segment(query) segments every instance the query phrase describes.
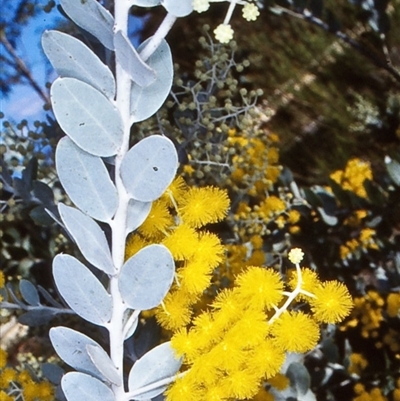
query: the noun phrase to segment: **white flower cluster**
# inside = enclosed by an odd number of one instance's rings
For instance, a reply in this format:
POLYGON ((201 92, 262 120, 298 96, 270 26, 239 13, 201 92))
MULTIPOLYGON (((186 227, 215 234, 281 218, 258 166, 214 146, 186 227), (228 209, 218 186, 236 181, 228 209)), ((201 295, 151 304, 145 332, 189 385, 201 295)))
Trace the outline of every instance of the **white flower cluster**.
POLYGON ((217 40, 221 43, 228 43, 232 40, 233 36, 233 30, 229 23, 236 5, 239 4, 243 6, 242 11, 242 17, 248 21, 255 21, 260 13, 257 5, 253 3, 253 0, 192 0, 193 9, 199 13, 204 12, 208 10, 211 2, 219 2, 226 1, 230 3, 228 10, 223 23, 218 26, 214 31, 215 36, 217 40))
POLYGON ((208 10, 210 5, 209 2, 209 0, 193 0, 192 6, 193 6, 194 11, 200 13, 204 12, 208 10))
POLYGON ((220 24, 214 31, 215 36, 217 40, 221 43, 228 43, 232 40, 234 31, 233 30, 229 24, 220 24))

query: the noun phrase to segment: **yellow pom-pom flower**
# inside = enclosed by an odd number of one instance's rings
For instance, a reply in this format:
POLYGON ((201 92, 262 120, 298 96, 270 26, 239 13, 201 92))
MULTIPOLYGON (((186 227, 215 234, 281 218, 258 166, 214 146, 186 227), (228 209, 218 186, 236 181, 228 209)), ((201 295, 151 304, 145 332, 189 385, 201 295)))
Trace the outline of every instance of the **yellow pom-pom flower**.
POLYGON ((319 321, 325 323, 337 323, 343 320, 350 312, 353 307, 353 301, 346 287, 341 283, 337 281, 328 281, 319 286, 313 291, 315 298, 311 298, 310 303, 314 314, 314 318, 319 321))
POLYGON ((303 353, 312 350, 316 345, 320 336, 319 327, 315 321, 307 315, 302 312, 284 312, 279 318, 275 320, 271 326, 271 333, 274 337, 275 343, 284 350, 290 352, 296 352, 303 353))
POLYGON ((198 228, 210 223, 215 223, 223 219, 227 214, 230 203, 227 192, 215 187, 210 187, 198 188, 194 187, 189 190, 184 203, 179 212, 184 222, 195 228, 198 228))
POLYGON ((236 281, 238 288, 237 290, 239 295, 244 301, 244 305, 249 305, 261 309, 265 308, 269 309, 278 304, 283 296, 283 283, 279 274, 273 270, 260 267, 249 267, 246 271, 238 276, 236 281))

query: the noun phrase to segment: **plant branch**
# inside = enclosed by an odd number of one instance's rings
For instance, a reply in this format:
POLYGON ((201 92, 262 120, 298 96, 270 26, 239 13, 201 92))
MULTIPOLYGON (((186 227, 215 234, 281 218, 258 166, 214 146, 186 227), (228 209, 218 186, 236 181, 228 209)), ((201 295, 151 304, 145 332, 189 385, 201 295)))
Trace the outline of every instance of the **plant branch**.
POLYGON ((386 55, 386 59, 383 59, 372 50, 364 46, 360 43, 341 31, 332 31, 327 23, 324 22, 320 19, 312 15, 311 12, 306 9, 301 13, 290 10, 278 5, 275 5, 269 9, 278 11, 308 22, 319 27, 327 32, 333 33, 337 37, 349 45, 374 63, 378 67, 383 69, 390 73, 393 78, 400 83, 400 72, 391 65, 386 55))
POLYGON ((21 58, 17 54, 15 50, 11 44, 8 40, 4 33, 0 35, 0 42, 5 48, 12 58, 14 62, 13 66, 17 70, 19 70, 23 77, 25 77, 29 83, 46 104, 49 104, 50 102, 49 96, 46 94, 33 77, 29 69, 21 58))

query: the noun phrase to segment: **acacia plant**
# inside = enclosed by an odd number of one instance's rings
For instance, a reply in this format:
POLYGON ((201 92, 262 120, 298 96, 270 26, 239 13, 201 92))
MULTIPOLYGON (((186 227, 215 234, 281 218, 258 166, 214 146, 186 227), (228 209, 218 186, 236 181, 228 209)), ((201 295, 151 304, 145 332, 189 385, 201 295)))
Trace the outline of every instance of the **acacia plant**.
MULTIPOLYGON (((165 392, 169 401, 249 399, 257 396, 261 383, 279 374, 289 353, 306 353, 318 345, 321 323, 338 323, 350 312, 352 301, 344 285, 336 281, 322 283, 313 270, 299 267, 304 253, 298 248, 290 250, 289 259, 297 268, 286 282, 278 271, 260 266, 248 266, 236 276, 233 286, 220 291, 211 306, 193 315, 193 308, 210 285, 213 271, 224 259, 224 250, 218 237, 204 230, 207 224, 221 221, 227 214, 229 203, 228 194, 218 187, 189 188, 178 175, 178 154, 172 141, 163 135, 151 135, 130 146, 132 125, 148 119, 157 112, 170 92, 173 80, 172 52, 164 38, 178 17, 208 10, 209 0, 114 0, 114 16, 96 0, 61 0, 61 6, 71 20, 101 43, 110 66, 105 65, 85 44, 71 36, 57 31, 45 31, 42 41, 43 48, 59 76, 51 86, 51 102, 56 119, 66 135, 57 145, 55 157, 57 173, 63 188, 75 207, 59 202, 57 209, 48 211, 66 230, 77 244, 85 263, 70 255, 60 253, 53 260, 53 277, 63 305, 41 289, 41 293, 52 306, 42 306, 36 288, 26 280, 21 281, 20 292, 27 305, 13 296, 18 307, 27 310, 27 321, 44 314, 73 313, 99 327, 106 334, 107 352, 98 342, 79 331, 63 326, 51 327, 50 339, 59 357, 75 370, 62 375, 61 388, 68 401, 94 400, 111 401, 146 400, 165 392), (136 330, 141 312, 152 309, 161 327, 170 331, 171 340, 158 345, 129 365, 125 357, 125 342, 136 330), (131 7, 152 7, 161 5, 167 10, 166 16, 154 34, 135 49, 128 38, 128 15, 131 7), (305 312, 297 310, 306 304, 305 312)), ((226 18, 214 31, 217 40, 225 44, 234 37, 229 22, 236 4, 243 5, 243 17, 249 21, 257 18, 258 10, 253 1, 230 0, 226 18)), ((302 399, 314 399, 308 385, 302 387, 302 399)), ((299 386, 295 387, 286 395, 296 397, 299 386)), ((13 308, 13 303, 2 302, 2 306, 13 308)))

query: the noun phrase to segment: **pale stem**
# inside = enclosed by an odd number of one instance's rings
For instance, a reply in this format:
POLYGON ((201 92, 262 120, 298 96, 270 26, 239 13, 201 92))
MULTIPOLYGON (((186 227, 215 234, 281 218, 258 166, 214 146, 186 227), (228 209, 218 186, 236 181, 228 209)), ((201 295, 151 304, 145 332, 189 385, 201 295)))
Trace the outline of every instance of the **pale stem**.
POLYGON ((130 392, 126 393, 125 397, 123 401, 127 401, 133 399, 139 395, 158 388, 167 386, 168 385, 177 379, 182 377, 189 371, 186 371, 179 374, 169 377, 165 378, 153 383, 146 386, 144 386, 135 391, 130 392))
POLYGON ((296 264, 297 279, 297 283, 296 287, 289 295, 287 299, 281 308, 280 307, 269 321, 269 324, 273 323, 284 311, 286 311, 289 306, 295 298, 302 290, 301 291, 302 281, 302 276, 301 269, 299 264, 296 264))
POLYGON ((167 14, 155 33, 151 38, 148 43, 145 47, 140 53, 141 58, 145 61, 149 58, 158 47, 171 29, 177 18, 177 17, 169 13, 167 14))
POLYGON ((236 6, 237 2, 236 0, 231 0, 230 3, 228 10, 223 23, 224 24, 226 25, 229 24, 231 18, 234 10, 236 6))
MULTIPOLYGON (((108 327, 110 339, 110 356, 121 377, 121 383, 123 383, 123 376, 124 326, 123 328, 124 315, 127 308, 123 301, 119 290, 118 283, 119 276, 124 262, 126 234, 126 223, 129 198, 122 181, 120 174, 121 163, 129 148, 130 126, 130 95, 131 81, 129 76, 116 61, 116 75, 117 93, 115 103, 121 117, 123 125, 124 133, 122 145, 115 158, 115 184, 118 195, 119 204, 115 215, 110 223, 112 234, 112 256, 115 269, 115 274, 111 276, 109 288, 113 301, 113 313, 108 327)), ((115 0, 115 30, 120 30, 127 35, 128 29, 128 15, 130 6, 126 0, 115 0)), ((116 401, 121 401, 125 394, 124 385, 119 386, 113 385, 113 390, 116 401)))

